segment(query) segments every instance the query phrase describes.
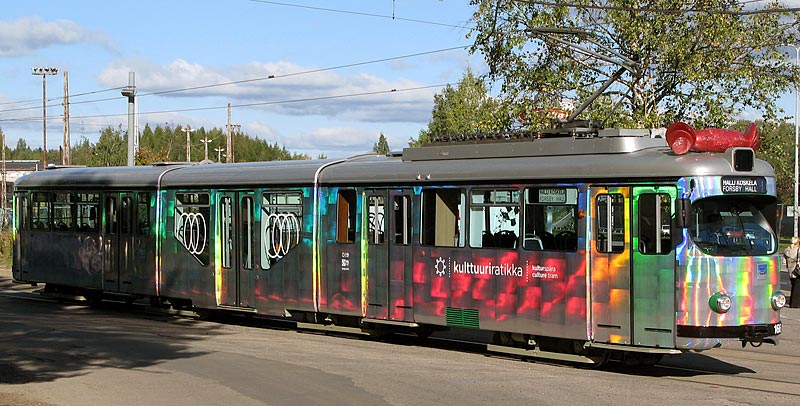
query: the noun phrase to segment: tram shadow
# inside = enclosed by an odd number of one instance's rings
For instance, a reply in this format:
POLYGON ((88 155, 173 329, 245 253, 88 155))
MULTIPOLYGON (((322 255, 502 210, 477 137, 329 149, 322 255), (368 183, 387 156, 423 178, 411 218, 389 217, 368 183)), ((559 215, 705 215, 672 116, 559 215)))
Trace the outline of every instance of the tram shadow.
POLYGON ((729 375, 748 374, 757 373, 754 370, 734 364, 720 360, 711 356, 695 353, 687 353, 679 356, 663 358, 660 362, 651 366, 645 366, 631 367, 622 363, 609 363, 605 369, 610 372, 619 373, 629 375, 655 377, 692 377, 704 375, 729 375))
POLYGON ((31 383, 53 382, 60 379, 82 376, 106 369, 134 369, 145 368, 175 360, 199 357, 209 354, 198 350, 192 345, 198 341, 221 333, 218 325, 191 320, 166 316, 144 316, 110 306, 92 307, 74 303, 56 303, 48 301, 0 298, 0 333, 0 386, 7 384, 19 385, 31 383))

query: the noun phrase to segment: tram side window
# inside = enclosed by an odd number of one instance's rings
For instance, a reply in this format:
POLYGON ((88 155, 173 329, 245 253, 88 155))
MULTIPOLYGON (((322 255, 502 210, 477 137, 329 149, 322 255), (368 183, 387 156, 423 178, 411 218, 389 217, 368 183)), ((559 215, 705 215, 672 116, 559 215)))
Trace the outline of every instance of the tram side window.
POLYGON ((150 193, 143 192, 138 194, 137 207, 137 235, 142 236, 148 236, 150 233, 150 193))
POLYGON ((596 225, 595 229, 596 241, 596 248, 598 252, 623 252, 625 248, 625 232, 624 223, 625 219, 624 210, 624 196, 620 194, 599 194, 596 199, 596 225))
POLYGON ((577 212, 578 192, 577 188, 540 187, 542 188, 527 188, 524 193, 524 227, 522 244, 524 249, 529 250, 570 251, 576 251, 578 246, 577 237, 577 212))
POLYGON ((337 214, 336 239, 338 243, 355 243, 356 214, 356 190, 346 189, 338 192, 337 214))
POLYGON ((76 193, 77 220, 76 223, 78 231, 87 232, 95 232, 99 230, 97 216, 100 198, 98 193, 76 193))
POLYGON ((519 224, 518 218, 520 213, 519 202, 520 192, 516 190, 501 190, 475 189, 471 192, 469 225, 470 235, 470 246, 474 248, 507 248, 514 249, 518 246, 519 224))
POLYGON ((465 194, 463 189, 427 189, 422 192, 422 211, 421 244, 445 247, 465 247, 465 235, 462 231, 465 225, 465 194))
POLYGON ((299 243, 302 226, 302 196, 300 192, 265 192, 262 196, 262 202, 261 207, 262 211, 261 220, 262 233, 261 244, 261 269, 268 269, 288 253, 294 247, 299 243))
POLYGON ((640 252, 644 254, 666 254, 671 252, 671 197, 667 194, 648 193, 640 195, 638 199, 638 237, 639 241, 638 246, 640 252))
POLYGON ((31 212, 31 224, 33 230, 44 231, 49 231, 50 227, 50 218, 49 193, 41 192, 32 193, 31 212))
POLYGON ((74 200, 73 202, 72 194, 68 193, 54 193, 53 210, 53 217, 54 231, 69 231, 73 230, 74 223, 73 216, 74 200))
POLYGON ((192 256, 204 266, 209 264, 209 250, 208 243, 209 237, 210 201, 208 193, 187 192, 183 193, 176 193, 174 217, 174 236, 192 256))

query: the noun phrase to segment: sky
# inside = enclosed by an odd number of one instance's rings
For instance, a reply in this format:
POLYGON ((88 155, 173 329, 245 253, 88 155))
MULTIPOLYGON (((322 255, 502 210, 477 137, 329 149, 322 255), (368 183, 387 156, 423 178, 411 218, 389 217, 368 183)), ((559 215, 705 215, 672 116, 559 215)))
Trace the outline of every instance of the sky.
MULTIPOLYGON (((68 71, 70 103, 70 137, 74 146, 83 136, 96 143, 100 131, 108 126, 127 128, 127 100, 119 91, 128 84, 129 72, 135 72, 139 129, 147 123, 224 129, 227 122, 227 102, 232 104, 232 123, 241 125, 242 132, 286 147, 291 152, 334 158, 369 152, 383 133, 393 150, 403 149, 429 123, 434 96, 447 83, 457 84, 469 65, 476 71, 485 70, 479 57, 468 55, 467 23, 473 13, 468 1, 410 0, 331 1, 287 0, 281 2, 238 0, 150 1, 122 2, 74 1, 4 2, 0 23, 0 124, 12 149, 21 137, 33 148, 42 147, 42 76, 32 76, 32 67, 57 67, 60 73, 47 77, 47 148, 57 148, 63 140, 63 72, 68 71)), ((211 149, 225 142, 212 139, 211 149)))
MULTIPOLYGON (((104 127, 127 128, 127 100, 119 91, 128 84, 129 72, 135 73, 139 129, 159 124, 225 129, 228 103, 232 104, 232 123, 241 125, 241 132, 285 147, 292 152, 337 159, 370 151, 382 133, 393 151, 404 148, 430 121, 434 95, 447 84, 456 85, 468 67, 479 75, 487 70, 480 56, 468 54, 470 18, 474 10, 467 0, 280 0, 192 0, 119 2, 78 0, 72 1, 4 2, 0 23, 0 125, 12 149, 21 137, 32 149, 42 147, 42 76, 32 76, 32 67, 57 67, 59 74, 46 77, 47 99, 47 148, 54 149, 63 142, 63 71, 68 71, 71 143, 75 144, 84 137, 95 143, 104 127)), ((779 104, 791 115, 794 111, 794 93, 783 96, 779 104)), ((226 141, 219 139, 210 142, 211 151, 226 141)), ((800 6, 800 0, 789 0, 787 6, 800 6)), ((198 138, 192 144, 203 145, 198 138)))

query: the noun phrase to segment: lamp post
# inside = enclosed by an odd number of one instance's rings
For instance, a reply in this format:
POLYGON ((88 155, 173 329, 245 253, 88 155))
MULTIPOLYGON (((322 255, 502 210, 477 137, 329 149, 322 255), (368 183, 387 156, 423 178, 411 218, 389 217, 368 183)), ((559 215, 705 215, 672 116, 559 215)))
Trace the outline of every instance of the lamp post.
MULTIPOLYGON (((800 122, 798 122, 800 115, 800 94, 798 91, 798 85, 796 82, 795 87, 795 110, 794 119, 795 127, 794 150, 794 190, 793 213, 793 236, 798 236, 798 226, 799 222, 798 213, 798 206, 799 186, 798 187, 799 177, 798 146, 800 139, 800 122)), ((796 45, 787 45, 794 49, 796 54, 795 63, 796 68, 800 66, 800 46, 796 45)))
POLYGON ((204 161, 208 161, 208 144, 212 141, 208 139, 206 135, 205 139, 199 140, 204 143, 204 161))
POLYGON ((190 140, 190 133, 196 130, 192 129, 188 124, 186 127, 181 130, 186 133, 186 162, 191 162, 190 147, 191 149, 190 140))
POLYGON ((220 148, 215 148, 216 153, 217 151, 218 157, 218 163, 221 163, 221 153, 227 149, 223 148, 219 147, 220 148))
POLYGON ((46 125, 46 77, 49 75, 56 75, 58 72, 58 68, 54 67, 32 67, 32 75, 38 75, 42 76, 43 92, 43 104, 42 102, 43 110, 43 165, 46 169, 47 165, 47 148, 46 125))

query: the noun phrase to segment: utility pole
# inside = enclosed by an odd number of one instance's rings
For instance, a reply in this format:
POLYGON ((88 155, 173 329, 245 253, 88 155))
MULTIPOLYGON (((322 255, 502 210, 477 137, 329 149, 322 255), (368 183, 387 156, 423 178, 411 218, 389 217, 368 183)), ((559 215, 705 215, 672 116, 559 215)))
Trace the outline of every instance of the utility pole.
POLYGON ((186 162, 191 162, 190 147, 191 149, 190 138, 190 133, 194 131, 187 123, 186 127, 181 130, 186 133, 186 162))
POLYGON ((64 129, 63 142, 62 165, 71 165, 71 156, 70 135, 69 112, 69 103, 68 80, 68 71, 63 71, 64 81, 64 100, 63 104, 64 110, 64 129))
POLYGON ((231 122, 231 104, 229 101, 227 104, 227 113, 226 136, 226 163, 233 163, 232 149, 232 145, 231 122))
POLYGON ((46 120, 46 77, 49 75, 56 75, 58 72, 58 68, 54 67, 32 67, 32 75, 38 75, 42 76, 43 92, 43 101, 42 105, 43 109, 43 166, 46 170, 47 166, 47 146, 46 129, 47 125, 46 120))
POLYGON ((2 138, 2 169, 2 190, 0 199, 2 199, 2 217, 0 217, 2 220, 2 226, 5 227, 6 225, 6 202, 7 198, 6 194, 7 192, 6 177, 6 157, 5 144, 6 146, 5 136, 4 132, 0 128, 0 135, 2 138))
POLYGON ((208 143, 212 142, 209 140, 207 136, 203 139, 199 141, 203 142, 205 144, 204 147, 204 161, 207 161, 208 159, 208 143))
POLYGON ((240 129, 241 125, 231 123, 231 105, 229 102, 227 105, 227 114, 226 137, 227 142, 226 149, 226 163, 234 163, 234 154, 233 129, 240 129))
POLYGON ((128 98, 128 142, 127 165, 130 166, 135 166, 135 155, 137 146, 138 132, 135 125, 135 97, 136 93, 135 84, 135 72, 129 72, 128 86, 121 91, 122 95, 128 98))

